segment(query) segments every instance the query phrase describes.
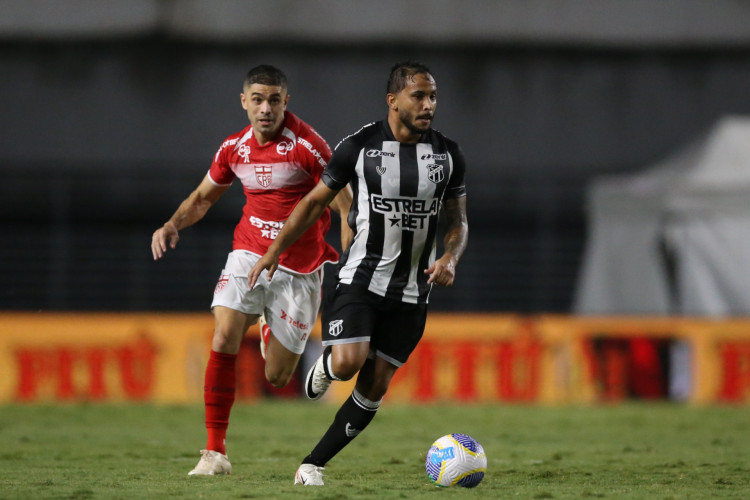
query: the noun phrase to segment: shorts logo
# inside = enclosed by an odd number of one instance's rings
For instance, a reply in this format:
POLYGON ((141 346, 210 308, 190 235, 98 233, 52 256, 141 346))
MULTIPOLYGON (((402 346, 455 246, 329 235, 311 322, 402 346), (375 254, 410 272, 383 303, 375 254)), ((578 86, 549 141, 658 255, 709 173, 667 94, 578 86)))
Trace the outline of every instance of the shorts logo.
POLYGON ((260 186, 266 188, 270 186, 272 182, 272 166, 267 166, 259 165, 255 166, 255 170, 256 180, 260 186))
POLYGON ((222 274, 219 279, 215 288, 214 293, 215 294, 219 294, 225 287, 229 279, 230 275, 228 274, 222 274))
POLYGON ((290 141, 281 141, 277 143, 276 149, 278 154, 281 155, 285 155, 289 152, 294 148, 294 143, 290 141))
POLYGON ((242 157, 245 164, 250 162, 250 158, 249 157, 251 153, 251 149, 249 145, 243 144, 241 144, 238 149, 238 155, 242 157))
POLYGON ((444 172, 443 165, 435 164, 427 165, 428 172, 428 176, 429 180, 436 184, 441 182, 444 178, 444 172))
POLYGON ((342 333, 343 329, 343 320, 339 319, 335 320, 329 322, 329 333, 332 337, 336 337, 342 333))
MULTIPOLYGON (((281 318, 279 319, 286 321, 292 327, 304 330, 309 330, 311 326, 307 323, 304 323, 294 318, 286 311, 282 309, 281 312, 281 318)), ((308 334, 304 331, 300 340, 304 340, 308 334)))

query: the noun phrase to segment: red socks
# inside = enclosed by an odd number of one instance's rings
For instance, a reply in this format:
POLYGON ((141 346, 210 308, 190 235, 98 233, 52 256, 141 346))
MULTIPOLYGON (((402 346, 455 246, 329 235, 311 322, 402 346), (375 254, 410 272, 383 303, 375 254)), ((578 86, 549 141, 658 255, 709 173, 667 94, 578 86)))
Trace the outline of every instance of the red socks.
POLYGON ((204 388, 205 420, 208 436, 206 449, 226 454, 225 443, 226 434, 231 410, 235 397, 235 387, 236 383, 235 366, 237 355, 220 353, 212 350, 206 367, 204 388))

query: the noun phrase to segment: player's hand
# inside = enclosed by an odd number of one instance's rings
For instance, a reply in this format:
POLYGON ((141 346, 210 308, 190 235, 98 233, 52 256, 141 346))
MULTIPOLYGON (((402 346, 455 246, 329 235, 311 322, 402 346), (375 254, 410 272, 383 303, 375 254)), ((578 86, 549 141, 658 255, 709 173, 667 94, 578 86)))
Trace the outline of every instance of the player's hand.
POLYGON ((429 275, 428 284, 435 284, 441 286, 452 286, 455 276, 455 265, 449 256, 443 256, 432 264, 429 268, 424 271, 425 274, 429 275))
POLYGON ((154 260, 162 258, 168 247, 175 250, 179 237, 178 230, 174 224, 169 221, 153 233, 151 245, 152 253, 154 260))
POLYGON ((279 258, 271 252, 267 252, 264 256, 261 257, 251 269, 248 274, 248 284, 251 290, 254 287, 261 274, 264 270, 268 270, 267 279, 269 282, 279 265, 279 258))

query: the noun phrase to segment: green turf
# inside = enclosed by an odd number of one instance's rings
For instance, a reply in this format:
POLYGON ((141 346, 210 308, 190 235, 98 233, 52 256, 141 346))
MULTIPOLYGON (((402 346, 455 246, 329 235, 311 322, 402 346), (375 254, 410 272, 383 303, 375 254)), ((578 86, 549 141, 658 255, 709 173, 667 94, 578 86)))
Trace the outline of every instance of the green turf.
POLYGON ((35 499, 252 498, 376 499, 509 498, 550 499, 612 498, 657 499, 750 498, 750 425, 747 408, 692 408, 666 404, 641 404, 588 408, 556 408, 505 406, 384 406, 369 428, 327 466, 325 487, 296 487, 291 484, 297 466, 326 428, 336 408, 319 403, 281 401, 235 406, 227 443, 235 474, 221 477, 186 477, 204 444, 203 411, 201 406, 171 407, 143 405, 0 406, 0 498, 35 499), (424 456, 433 439, 450 432, 469 433, 482 443, 488 456, 488 469, 483 483, 473 490, 434 487, 424 473, 424 456))

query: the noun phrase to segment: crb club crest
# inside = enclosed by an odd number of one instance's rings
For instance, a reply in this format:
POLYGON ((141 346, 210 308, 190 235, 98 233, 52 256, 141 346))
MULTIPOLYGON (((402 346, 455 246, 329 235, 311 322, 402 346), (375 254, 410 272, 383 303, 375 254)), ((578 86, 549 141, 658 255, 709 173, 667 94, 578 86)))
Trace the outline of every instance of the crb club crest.
POLYGON ((335 337, 341 334, 343 330, 343 320, 339 319, 335 320, 329 322, 329 335, 335 337))
POLYGON ((386 172, 387 168, 386 167, 382 165, 378 165, 377 167, 376 165, 376 172, 381 176, 383 176, 386 172))
POLYGON ((429 180, 437 184, 444 180, 444 170, 443 165, 437 164, 431 164, 427 165, 428 175, 429 180))
POLYGON ((256 179, 259 185, 265 188, 269 187, 272 182, 272 166, 255 165, 255 171, 256 179))

